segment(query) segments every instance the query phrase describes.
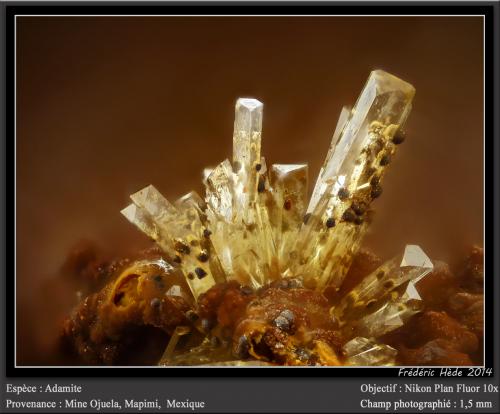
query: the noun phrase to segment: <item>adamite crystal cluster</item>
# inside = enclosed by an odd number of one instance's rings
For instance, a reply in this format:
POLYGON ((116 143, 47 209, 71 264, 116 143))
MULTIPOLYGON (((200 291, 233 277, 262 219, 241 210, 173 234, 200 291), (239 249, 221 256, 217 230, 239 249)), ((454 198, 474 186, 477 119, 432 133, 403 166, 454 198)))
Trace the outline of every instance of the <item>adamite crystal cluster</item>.
MULTIPOLYGON (((205 199, 192 192, 171 204, 151 185, 130 196, 133 203, 121 211, 123 215, 158 244, 178 271, 182 272, 195 301, 216 284, 234 280, 255 290, 284 278, 300 278, 305 287, 320 292, 328 288, 339 289, 361 244, 372 217, 371 202, 381 195, 384 174, 404 136, 402 128, 410 111, 415 90, 412 85, 384 71, 372 71, 354 107, 342 109, 327 156, 308 203, 308 170, 305 164, 273 164, 269 169, 261 153, 263 104, 255 99, 241 98, 236 101, 232 162, 226 159, 213 169, 205 171, 205 199)), ((330 311, 344 337, 351 338, 344 346, 345 363, 356 365, 382 365, 393 363, 396 352, 391 346, 376 343, 377 338, 403 325, 410 316, 419 311, 420 297, 414 284, 433 269, 432 262, 418 246, 408 245, 401 254, 367 276, 330 311)), ((171 340, 190 331, 180 327, 171 340)), ((172 354, 175 345, 170 342, 167 353, 172 354)))

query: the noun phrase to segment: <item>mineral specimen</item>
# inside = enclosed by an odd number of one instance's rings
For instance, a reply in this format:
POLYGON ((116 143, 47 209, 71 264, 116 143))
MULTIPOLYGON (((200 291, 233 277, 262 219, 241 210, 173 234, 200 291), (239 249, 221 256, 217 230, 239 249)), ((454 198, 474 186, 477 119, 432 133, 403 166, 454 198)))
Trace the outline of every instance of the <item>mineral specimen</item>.
MULTIPOLYGON (((415 90, 411 85, 381 70, 372 71, 354 107, 342 109, 327 156, 308 204, 308 165, 296 164, 273 164, 269 170, 261 153, 263 104, 256 99, 242 98, 236 101, 232 163, 227 159, 214 168, 206 168, 203 173, 206 192, 204 200, 195 193, 189 193, 172 205, 151 185, 130 196, 133 203, 122 211, 123 215, 158 244, 172 263, 183 273, 195 301, 216 285, 234 281, 250 290, 264 288, 274 281, 300 280, 301 289, 314 289, 319 294, 327 288, 339 289, 368 228, 372 216, 371 202, 382 194, 382 182, 386 169, 403 139, 403 126, 410 111, 415 90)), ((433 269, 433 264, 418 246, 408 245, 402 255, 386 263, 369 275, 331 309, 332 324, 347 338, 353 338, 344 345, 346 364, 392 364, 396 350, 388 346, 375 343, 375 339, 400 326, 419 309, 420 298, 415 284, 433 269)), ((257 330, 257 338, 245 333, 234 340, 235 355, 226 356, 226 360, 243 357, 238 342, 247 337, 246 349, 257 359, 266 360, 260 353, 269 351, 256 350, 264 333, 257 330)), ((266 336, 274 329, 282 336, 293 336, 295 323, 283 316, 283 311, 265 328, 266 336)), ((174 350, 180 337, 192 329, 183 325, 175 331, 163 358, 164 363, 174 360, 174 350)), ((334 365, 339 364, 333 348, 320 340, 315 342, 315 349, 334 365)), ((288 352, 296 352, 298 362, 308 351, 296 347, 299 339, 287 342, 288 352)), ((199 349, 204 350, 211 345, 205 341, 199 349)), ((277 338, 266 345, 273 347, 277 338)), ((207 330, 195 324, 200 331, 207 330)))

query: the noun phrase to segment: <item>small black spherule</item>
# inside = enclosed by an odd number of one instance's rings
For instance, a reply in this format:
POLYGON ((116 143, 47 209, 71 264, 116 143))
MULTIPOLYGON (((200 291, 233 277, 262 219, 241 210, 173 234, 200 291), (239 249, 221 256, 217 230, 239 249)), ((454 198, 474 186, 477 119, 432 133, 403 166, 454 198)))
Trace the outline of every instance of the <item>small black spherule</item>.
POLYGON ((202 251, 197 257, 197 259, 201 262, 207 262, 209 258, 209 257, 208 253, 206 251, 202 251))
POLYGON ((337 195, 339 199, 344 200, 348 198, 350 194, 348 190, 345 187, 341 187, 343 188, 340 188, 337 194, 337 195))
POLYGON ((291 326, 291 324, 289 320, 284 317, 281 315, 274 319, 273 324, 279 329, 285 332, 287 332, 290 330, 291 326))
POLYGON ((373 186, 372 185, 371 193, 371 197, 374 199, 379 197, 382 193, 382 187, 378 184, 373 186))
POLYGON ((197 267, 196 269, 195 267, 195 272, 198 278, 200 279, 204 278, 207 274, 207 272, 203 269, 199 267, 197 267))
POLYGON ((187 275, 187 277, 189 280, 193 280, 194 278, 194 274, 191 272, 190 271, 187 275))
POLYGON ((281 316, 285 318, 291 323, 293 323, 295 319, 295 315, 294 314, 291 310, 287 309, 285 309, 280 313, 280 317, 281 316))
POLYGON ((354 221, 356 217, 354 211, 350 208, 345 211, 344 212, 342 216, 342 220, 346 222, 352 222, 354 221))
POLYGON ((387 154, 383 155, 380 161, 380 165, 383 166, 384 166, 388 165, 391 161, 391 155, 389 153, 385 153, 387 154))
POLYGON ((387 280, 389 281, 386 281, 383 285, 384 288, 389 289, 393 288, 394 286, 394 282, 391 280, 387 280))
POLYGON ((285 332, 291 333, 294 329, 294 325, 295 317, 294 313, 290 310, 289 309, 285 309, 274 319, 273 324, 279 329, 285 332))
POLYGON ((360 216, 363 215, 366 210, 367 205, 363 202, 353 202, 351 206, 352 210, 354 211, 356 215, 360 216))
POLYGON ((173 258, 173 262, 180 264, 182 261, 181 257, 177 255, 173 258))
POLYGON ((380 177, 376 175, 375 175, 371 178, 370 183, 373 187, 374 186, 378 185, 380 182, 380 177))
POLYGON ((241 163, 237 161, 234 161, 233 164, 233 170, 235 173, 239 172, 239 171, 241 168, 241 163))
POLYGON ((335 219, 331 217, 326 220, 325 224, 327 228, 331 228, 335 226, 336 222, 335 224, 335 219))
POLYGON ((247 296, 253 294, 253 289, 249 286, 242 286, 240 289, 242 295, 247 296))
POLYGON ((259 162, 258 164, 255 165, 255 168, 257 172, 261 170, 262 166, 259 162))
POLYGON ((212 233, 209 229, 205 229, 204 228, 203 235, 205 238, 209 238, 212 233))
POLYGON ((371 166, 367 168, 366 169, 364 175, 367 177, 369 177, 373 175, 376 171, 377 170, 373 167, 371 166))
POLYGON ((188 245, 181 241, 176 241, 174 247, 177 252, 185 254, 190 254, 191 249, 190 248, 188 245))
POLYGON ((193 322, 199 319, 199 317, 197 313, 192 310, 190 310, 185 313, 186 317, 189 321, 193 322))
POLYGON ((304 217, 303 219, 303 223, 306 224, 307 224, 311 216, 311 213, 307 213, 304 217))
POLYGON ((261 193, 265 190, 265 182, 263 178, 260 178, 258 184, 257 190, 260 194, 261 193))
POLYGON ((256 227, 256 224, 254 223, 250 223, 246 225, 247 230, 250 232, 251 232, 255 231, 256 227))
POLYGON ((158 298, 153 298, 150 303, 151 307, 155 309, 156 309, 160 308, 161 304, 161 300, 158 298))
POLYGON ((289 210, 291 209, 292 204, 291 200, 287 199, 284 203, 283 208, 288 211, 289 210))
POLYGON ((395 135, 392 140, 392 142, 396 145, 398 145, 404 142, 406 138, 406 133, 403 131, 397 131, 395 135))

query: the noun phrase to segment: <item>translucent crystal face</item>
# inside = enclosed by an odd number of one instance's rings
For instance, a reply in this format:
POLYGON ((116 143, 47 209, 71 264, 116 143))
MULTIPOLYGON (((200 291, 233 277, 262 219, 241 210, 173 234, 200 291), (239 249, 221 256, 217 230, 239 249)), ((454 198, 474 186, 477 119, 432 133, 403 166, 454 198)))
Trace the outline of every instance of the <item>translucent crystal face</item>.
MULTIPOLYGON (((371 202, 381 195, 384 174, 400 143, 403 125, 410 111, 415 90, 410 84, 383 71, 377 70, 371 73, 354 107, 343 107, 328 152, 308 202, 308 169, 306 164, 273 164, 269 170, 261 153, 263 103, 251 98, 241 98, 236 101, 233 140, 233 158, 203 171, 203 181, 206 190, 204 199, 192 191, 171 204, 151 185, 130 196, 133 203, 121 211, 125 217, 159 244, 172 264, 183 273, 195 300, 215 284, 234 279, 241 284, 257 288, 279 278, 301 276, 307 287, 322 291, 328 287, 339 288, 364 237, 372 216, 371 202)), ((331 312, 344 332, 356 337, 346 344, 347 364, 389 364, 393 362, 395 351, 390 347, 373 343, 374 339, 400 326, 419 309, 420 298, 415 284, 433 269, 432 262, 418 246, 408 245, 401 255, 385 263, 346 295, 331 312)), ((177 334, 177 338, 187 333, 182 328, 177 334)))
POLYGON ((276 253, 279 264, 280 273, 286 271, 289 262, 294 259, 295 254, 293 248, 305 214, 307 199, 307 194, 308 166, 304 164, 291 165, 279 164, 274 164, 271 168, 271 174, 270 183, 273 190, 273 203, 269 209, 274 238, 277 249, 276 253))
POLYGON ((260 162, 263 104, 255 99, 241 98, 236 101, 233 141, 233 164, 235 176, 235 192, 236 210, 242 220, 246 222, 251 222, 254 218, 250 209, 251 204, 255 202, 258 184, 258 172, 256 167, 260 162))
POLYGON ((361 337, 356 337, 344 345, 343 350, 346 356, 346 365, 370 366, 389 365, 394 365, 397 352, 394 348, 384 344, 379 344, 369 339, 361 337))
POLYGON ((407 245, 403 253, 386 262, 366 277, 344 297, 340 301, 331 311, 339 322, 344 332, 364 337, 377 338, 403 325, 407 320, 421 309, 422 301, 416 286, 417 282, 431 272, 434 267, 431 261, 418 245, 407 245))
MULTIPOLYGON (((173 263, 180 265, 195 298, 215 284, 223 276, 214 272, 209 262, 211 246, 209 241, 204 236, 205 227, 202 222, 201 207, 202 199, 194 193, 190 193, 176 202, 176 208, 170 203, 151 185, 132 195, 131 198, 134 203, 122 211, 125 217, 159 244, 162 249, 167 253, 173 263), (206 256, 206 260, 200 260, 206 256)), ((212 261, 218 261, 217 257, 213 257, 212 261)))
POLYGON ((370 219, 370 202, 381 194, 381 183, 385 170, 396 150, 395 135, 401 128, 410 110, 414 89, 411 85, 385 72, 379 70, 372 72, 353 109, 343 107, 327 156, 316 183, 311 200, 307 204, 307 165, 274 164, 269 171, 261 154, 263 103, 251 98, 241 98, 236 101, 233 141, 233 162, 226 160, 214 168, 204 170, 205 200, 191 193, 172 205, 151 185, 131 196, 133 204, 122 211, 125 216, 158 243, 166 253, 174 258, 189 279, 193 294, 197 296, 209 288, 218 280, 234 279, 257 287, 279 277, 299 275, 305 278, 308 285, 321 290, 328 286, 340 286, 354 256, 361 243, 370 219), (198 261, 196 257, 206 255, 210 258, 208 266, 198 261))
POLYGON ((415 90, 411 85, 385 72, 377 70, 372 72, 353 110, 343 107, 326 159, 316 183, 307 211, 313 217, 302 228, 297 241, 298 249, 302 257, 296 262, 291 263, 290 272, 302 274, 321 289, 329 285, 340 286, 350 265, 352 256, 358 249, 370 221, 369 207, 373 199, 377 198, 382 192, 381 182, 386 168, 396 151, 397 145, 394 139, 396 133, 401 130, 410 110, 415 90), (324 226, 327 222, 336 226, 324 226))

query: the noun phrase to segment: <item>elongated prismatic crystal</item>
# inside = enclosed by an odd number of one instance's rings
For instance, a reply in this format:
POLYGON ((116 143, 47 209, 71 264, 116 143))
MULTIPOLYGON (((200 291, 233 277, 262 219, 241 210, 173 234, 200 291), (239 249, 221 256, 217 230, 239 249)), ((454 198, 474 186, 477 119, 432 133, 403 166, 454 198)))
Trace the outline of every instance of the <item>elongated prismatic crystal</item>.
POLYGON ((211 246, 204 237, 204 227, 201 220, 200 213, 202 207, 198 203, 199 197, 191 193, 186 197, 181 198, 175 207, 167 200, 151 185, 131 195, 133 203, 122 211, 126 218, 158 243, 161 248, 169 255, 173 263, 179 264, 195 298, 219 281, 223 281, 223 274, 212 273, 212 268, 207 263, 212 252, 211 246))
POLYGON ((433 270, 434 266, 432 262, 419 246, 413 245, 407 245, 403 253, 386 262, 365 278, 345 296, 341 300, 331 311, 345 332, 354 332, 358 335, 370 338, 376 338, 403 325, 406 320, 421 309, 422 302, 416 284, 433 270))
POLYGON ((308 210, 308 219, 302 227, 297 239, 296 249, 299 259, 291 263, 289 273, 303 275, 310 284, 322 289, 328 286, 339 287, 350 266, 353 257, 359 247, 370 221, 370 203, 382 193, 381 183, 387 166, 394 155, 400 139, 396 134, 401 132, 401 128, 408 116, 415 91, 411 85, 383 71, 377 70, 372 72, 354 108, 350 112, 343 108, 327 157, 319 175, 308 210))
MULTIPOLYGON (((302 276, 307 286, 322 290, 328 286, 339 287, 362 241, 372 214, 370 207, 371 201, 381 195, 383 175, 402 140, 401 130, 411 108, 414 89, 411 85, 383 71, 373 71, 354 107, 343 107, 327 156, 308 203, 308 170, 305 164, 273 164, 269 169, 261 153, 263 103, 251 98, 238 98, 235 108, 232 161, 225 160, 215 167, 203 170, 203 181, 206 190, 204 198, 192 192, 171 204, 151 185, 130 196, 133 203, 122 211, 125 217, 159 244, 173 264, 182 271, 195 299, 216 283, 233 279, 256 288, 285 276, 302 276)), ((411 311, 398 312, 402 304, 413 303, 415 282, 429 267, 429 262, 414 271, 415 265, 402 266, 405 260, 388 262, 384 268, 385 276, 370 275, 350 294, 359 302, 368 303, 376 298, 384 298, 372 311, 358 312, 346 297, 334 312, 343 325, 358 330, 360 337, 375 337, 386 328, 377 325, 381 316, 391 318, 395 326, 411 311), (346 314, 358 314, 362 322, 353 327, 346 314), (393 296, 388 296, 382 286, 393 282, 393 296)), ((411 257, 422 257, 416 246, 408 246, 403 258, 413 264, 411 257)))
POLYGON ((235 211, 241 220, 247 223, 253 222, 255 213, 252 207, 256 200, 258 188, 259 172, 257 167, 261 161, 261 157, 260 153, 261 147, 263 104, 255 99, 241 98, 236 101, 233 141, 233 164, 235 176, 235 186, 234 190, 235 200, 235 211))
POLYGON ((263 104, 255 99, 238 99, 236 104, 233 143, 233 166, 226 159, 207 176, 206 183, 207 218, 212 232, 211 239, 228 279, 235 279, 255 287, 261 286, 272 278, 274 264, 276 255, 272 229, 266 202, 270 196, 265 161, 260 155, 263 104))
POLYGON ((365 277, 350 293, 343 298, 335 308, 336 317, 340 320, 348 317, 357 319, 367 309, 375 309, 376 301, 382 299, 391 294, 393 290, 408 282, 415 284, 426 275, 431 272, 434 266, 432 262, 419 246, 413 245, 407 245, 403 253, 386 262, 370 274, 365 277))
POLYGON ((307 203, 307 192, 308 166, 305 164, 289 165, 285 164, 273 164, 271 170, 271 187, 273 188, 274 204, 270 212, 271 219, 274 231, 274 238, 275 242, 278 247, 276 252, 280 270, 285 271, 289 262, 295 259, 291 254, 304 216, 307 203))

